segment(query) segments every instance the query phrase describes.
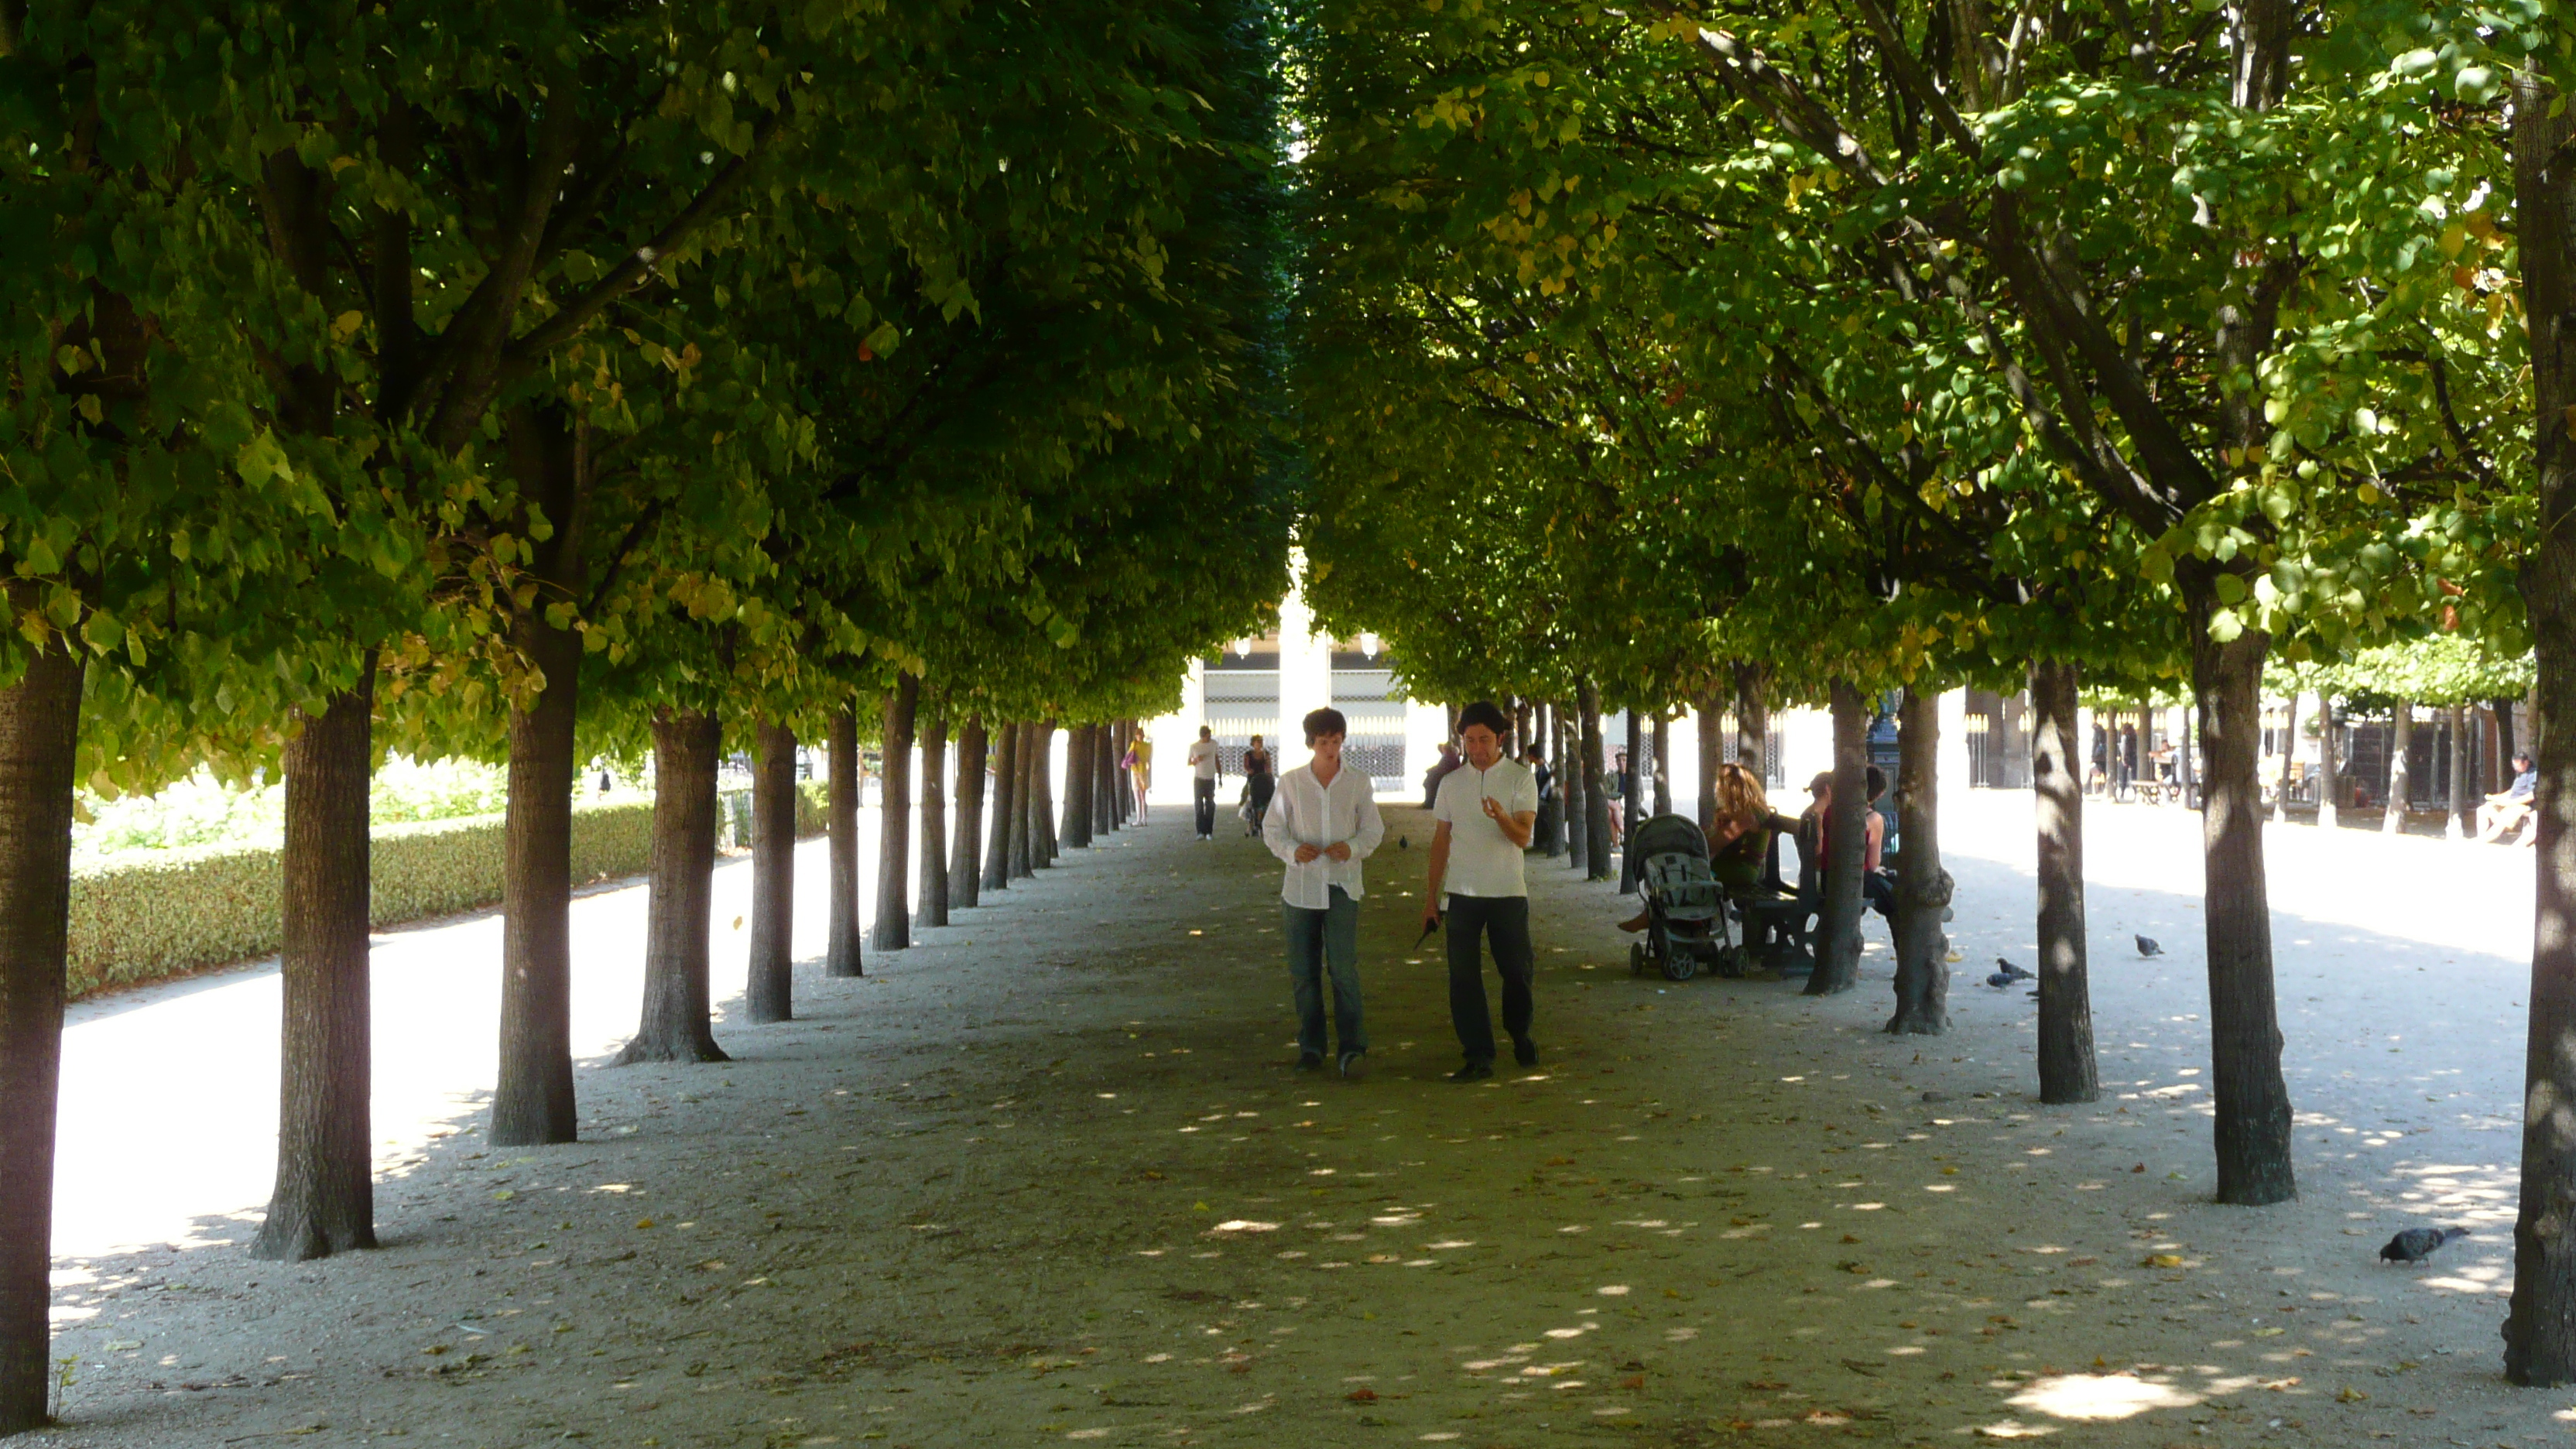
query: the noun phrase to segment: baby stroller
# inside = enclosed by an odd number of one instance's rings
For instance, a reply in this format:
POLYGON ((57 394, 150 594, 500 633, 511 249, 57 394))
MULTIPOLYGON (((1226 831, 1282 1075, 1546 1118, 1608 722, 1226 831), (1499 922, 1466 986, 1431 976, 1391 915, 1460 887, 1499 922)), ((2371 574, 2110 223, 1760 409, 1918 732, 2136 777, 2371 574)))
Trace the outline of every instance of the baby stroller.
POLYGON ((1649 914, 1645 940, 1631 947, 1632 974, 1641 974, 1651 961, 1669 981, 1684 981, 1697 975, 1702 964, 1733 970, 1740 968, 1722 890, 1713 876, 1705 835, 1691 819, 1668 813, 1645 821, 1628 834, 1627 848, 1638 862, 1637 880, 1649 914))

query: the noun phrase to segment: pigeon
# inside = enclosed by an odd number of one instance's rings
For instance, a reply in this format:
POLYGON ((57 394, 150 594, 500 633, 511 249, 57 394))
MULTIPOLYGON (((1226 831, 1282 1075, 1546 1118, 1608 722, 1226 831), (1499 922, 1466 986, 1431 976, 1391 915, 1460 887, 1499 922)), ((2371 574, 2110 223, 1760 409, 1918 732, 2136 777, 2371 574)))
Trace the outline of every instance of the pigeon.
POLYGON ((2002 975, 2008 980, 2036 980, 2034 974, 2012 963, 2007 958, 1997 957, 1996 961, 2002 975))
POLYGON ((2150 937, 2140 934, 2133 937, 2141 957, 2151 958, 2163 954, 2163 949, 2157 941, 2150 937))
POLYGON ((2380 1251, 2379 1258, 2385 1262, 2419 1263, 2449 1242, 2470 1236, 2469 1230, 2457 1227, 2446 1229, 2416 1227, 2398 1231, 2380 1251))
POLYGON ((1409 838, 1404 835, 1399 835, 1399 850, 1409 849, 1409 838))

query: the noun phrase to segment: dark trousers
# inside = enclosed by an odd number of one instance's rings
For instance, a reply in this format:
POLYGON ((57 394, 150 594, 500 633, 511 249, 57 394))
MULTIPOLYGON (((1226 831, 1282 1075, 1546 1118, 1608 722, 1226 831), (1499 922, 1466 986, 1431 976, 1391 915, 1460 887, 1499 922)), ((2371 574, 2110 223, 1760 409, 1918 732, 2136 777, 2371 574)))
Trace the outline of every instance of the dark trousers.
POLYGON ((1864 908, 1876 910, 1893 928, 1895 904, 1895 881, 1893 875, 1883 871, 1863 871, 1862 878, 1864 908))
POLYGON ((1496 1046, 1482 974, 1479 938, 1489 938, 1495 965, 1502 978, 1502 1012, 1505 1031, 1517 1041, 1528 1036, 1533 1018, 1532 976, 1534 959, 1529 930, 1529 903, 1526 897, 1478 897, 1451 895, 1446 925, 1450 1003, 1454 1024, 1466 1061, 1489 1064, 1496 1058, 1496 1046))
POLYGON ((1196 778, 1194 782, 1194 801, 1196 832, 1200 835, 1212 835, 1216 818, 1215 789, 1216 781, 1209 778, 1196 778))

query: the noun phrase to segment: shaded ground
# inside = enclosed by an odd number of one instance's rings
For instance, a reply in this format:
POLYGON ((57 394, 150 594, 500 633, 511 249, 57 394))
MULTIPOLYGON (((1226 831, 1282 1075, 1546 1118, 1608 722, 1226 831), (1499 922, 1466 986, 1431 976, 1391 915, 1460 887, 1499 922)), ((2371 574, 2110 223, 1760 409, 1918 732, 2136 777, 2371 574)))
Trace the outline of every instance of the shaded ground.
MULTIPOLYGON (((581 1145, 487 1153, 470 1132, 439 1140, 383 1188, 384 1251, 290 1268, 245 1260, 246 1223, 208 1215, 190 1246, 66 1261, 60 1345, 77 1363, 62 1445, 191 1446, 241 1442, 699 1445, 1109 1443, 1951 1442, 2042 1433, 2072 1443, 2512 1444, 2567 1436, 2575 1394, 2508 1391, 2496 1376, 2511 1208, 2521 989, 2512 912, 2529 922, 2527 853, 2276 831, 2273 873, 2304 1198, 2260 1212, 2211 1207, 2192 817, 2138 807, 2090 813, 2102 1104, 2044 1111, 2027 1100, 2030 1002, 1972 984, 1998 953, 2029 961, 2028 796, 1970 793, 1946 828, 1961 879, 1959 1029, 1945 1039, 1889 1038, 1882 930, 1860 992, 1811 1002, 1786 983, 1634 980, 1609 891, 1537 865, 1541 1067, 1468 1088, 1437 1080, 1455 1061, 1437 960, 1408 956, 1427 831, 1419 811, 1393 811, 1363 922, 1377 1071, 1359 1085, 1294 1072, 1271 859, 1249 840, 1191 843, 1177 814, 1065 862, 855 983, 799 974, 801 1022, 718 1030, 736 1065, 584 1071, 581 1145), (2381 1270, 2372 1253, 2397 1225, 2463 1221, 2478 1231, 2426 1271, 2381 1270), (2142 963, 2126 941, 2155 933, 2172 954, 2142 963)), ((226 1043, 202 1038, 195 1056, 134 1066, 162 1095, 263 1115, 266 1099, 205 1079, 226 1043)), ((640 917, 638 891, 597 900, 640 917)))

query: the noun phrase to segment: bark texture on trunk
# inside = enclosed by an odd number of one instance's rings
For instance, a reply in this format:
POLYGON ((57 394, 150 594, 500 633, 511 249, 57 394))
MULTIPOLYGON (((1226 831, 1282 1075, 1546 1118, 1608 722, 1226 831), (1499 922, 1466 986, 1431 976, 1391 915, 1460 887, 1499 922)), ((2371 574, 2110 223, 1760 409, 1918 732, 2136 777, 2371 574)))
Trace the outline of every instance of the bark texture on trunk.
POLYGON ((1770 785, 1768 750, 1770 711, 1768 699, 1770 671, 1766 666, 1739 662, 1734 667, 1736 686, 1736 714, 1738 730, 1738 759, 1768 789, 1770 785))
POLYGON ((1055 796, 1053 782, 1052 755, 1057 726, 1053 719, 1040 723, 1035 742, 1032 775, 1030 830, 1032 865, 1038 869, 1051 868, 1060 852, 1055 825, 1055 796))
POLYGON ((1860 949, 1860 917, 1863 905, 1861 874, 1865 851, 1865 815, 1868 803, 1866 735, 1869 719, 1868 702, 1855 685, 1837 679, 1830 687, 1834 747, 1833 794, 1828 810, 1829 830, 1818 922, 1816 963, 1804 993, 1810 995, 1831 994, 1853 989, 1857 983, 1860 949))
POLYGON ((1562 807, 1566 862, 1578 874, 1588 873, 1589 835, 1589 805, 1584 786, 1584 747, 1579 704, 1570 699, 1556 707, 1559 767, 1557 779, 1563 800, 1562 807))
POLYGON ((919 686, 917 677, 901 673, 884 703, 882 743, 882 792, 878 895, 868 945, 878 951, 901 950, 910 947, 910 903, 909 877, 912 813, 912 755, 919 686))
POLYGON ((50 1374, 50 1257, 62 1019, 66 989, 70 844, 84 660, 57 641, 30 660, 19 681, 0 692, 0 1434, 30 1429, 47 1422, 50 1374))
POLYGON ((1014 731, 1012 807, 1007 836, 1007 869, 1010 879, 1032 878, 1035 872, 1034 845, 1031 828, 1036 770, 1034 766, 1040 727, 1036 721, 1023 721, 1014 731))
POLYGON ((1697 717, 1696 748, 1698 773, 1695 818, 1704 830, 1714 821, 1717 805, 1716 780, 1720 766, 1725 763, 1724 700, 1713 687, 1694 698, 1693 705, 1697 717))
POLYGON ((2300 694, 2293 690, 2286 699, 2279 770, 2272 817, 2273 824, 2283 823, 2286 818, 2286 807, 2293 789, 2293 769, 2300 694))
POLYGON ((752 898, 745 1004, 746 1019, 754 1024, 793 1020, 793 897, 796 839, 796 736, 784 722, 764 719, 754 730, 753 793, 752 898))
POLYGON ((987 812, 990 820, 981 886, 992 891, 1009 888, 1009 845, 1013 820, 1019 812, 1017 797, 1019 738, 1023 725, 1006 721, 993 732, 991 749, 992 769, 987 812))
POLYGON ((1668 715, 1659 712, 1653 717, 1651 739, 1652 788, 1655 815, 1672 814, 1672 799, 1670 761, 1671 741, 1671 721, 1668 715))
MULTIPOLYGON (((1625 712, 1625 746, 1629 766, 1617 781, 1622 791, 1619 803, 1622 814, 1622 840, 1641 822, 1646 801, 1645 772, 1646 768, 1644 720, 1633 706, 1625 712)), ((1619 881, 1622 894, 1633 893, 1636 883, 1635 852, 1623 848, 1619 851, 1620 859, 1619 881)))
POLYGON ((1065 731, 1067 743, 1064 798, 1062 806, 1061 844, 1068 849, 1084 849, 1092 845, 1093 802, 1091 792, 1094 776, 1094 737, 1098 725, 1080 724, 1065 731))
POLYGON ((2388 797, 2385 803, 2382 826, 2383 834, 2402 834, 2411 790, 2411 762, 2409 758, 2413 729, 2413 710, 2410 702, 2400 701, 2393 704, 2389 761, 2390 765, 2388 797))
POLYGON ((531 706, 511 708, 505 825, 503 975, 498 1070, 488 1137, 495 1146, 533 1145, 576 1141, 577 1122, 570 1040, 570 833, 581 642, 575 630, 553 628, 545 616, 548 604, 580 599, 588 583, 581 543, 585 472, 578 432, 553 409, 513 409, 505 429, 510 470, 552 523, 554 533, 536 549, 537 604, 513 615, 512 642, 543 675, 544 685, 531 706))
POLYGON ((369 964, 371 726, 373 658, 354 688, 337 696, 284 750, 285 806, 280 1110, 277 1165, 269 1208, 250 1250, 254 1259, 298 1261, 376 1245, 372 1216, 371 1067, 369 964))
POLYGON ((2320 692, 2318 713, 2320 740, 2318 756, 2319 808, 2316 824, 2321 828, 2335 828, 2338 822, 2340 797, 2342 792, 2341 761, 2338 756, 2336 734, 2342 713, 2333 698, 2320 692))
POLYGON ((1603 880, 1612 878, 1609 805, 1604 781, 1605 763, 1599 689, 1587 678, 1578 685, 1582 735, 1585 812, 1586 879, 1603 880))
MULTIPOLYGON (((2517 72, 2512 135, 2525 309, 2531 323, 2540 533, 2525 561, 2520 582, 2536 639, 2538 708, 2523 729, 2537 769, 2536 910, 2526 1049, 2526 1089, 2513 1298, 2504 1331, 2506 1376, 2517 1384, 2548 1385, 2576 1380, 2576 828, 2576 734, 2558 722, 2576 718, 2576 458, 2567 410, 2576 400, 2576 169, 2576 110, 2559 110, 2562 99, 2538 74, 2517 72)), ((2500 707, 2499 730, 2510 728, 2500 707)))
POLYGON ((2211 1011, 2218 1202, 2261 1206, 2297 1195, 2291 1152, 2292 1108, 2282 1073, 2258 782, 2261 677, 2269 636, 2250 629, 2224 644, 2210 640, 2205 624, 2218 606, 2214 591, 2204 594, 2186 585, 2194 607, 2193 679, 2208 747, 2203 809, 2205 928, 2211 1011))
POLYGON ((981 716, 970 717, 959 737, 955 769, 956 795, 955 829, 948 869, 949 903, 952 909, 969 909, 978 905, 981 880, 981 848, 986 796, 986 772, 990 740, 981 716))
POLYGON ((1092 753, 1088 766, 1093 782, 1091 788, 1093 836, 1095 840, 1117 829, 1116 802, 1115 731, 1111 724, 1093 726, 1091 743, 1092 753))
POLYGON ((2490 789, 2501 790, 2511 782, 2512 764, 2518 749, 2514 722, 2515 700, 2500 697, 2490 702, 2497 725, 2498 747, 2491 776, 2487 783, 2490 789))
POLYGON ((1948 1029, 1949 947, 1943 919, 1953 895, 1954 881, 1942 864, 1938 836, 1937 764, 1939 741, 1938 693, 1909 687, 1900 708, 1898 800, 1900 850, 1896 894, 1894 1012, 1885 1029, 1893 1034, 1942 1034, 1948 1029))
POLYGON ((920 730, 921 779, 919 785, 919 902, 916 925, 939 928, 949 924, 951 905, 946 867, 947 800, 944 777, 947 766, 948 723, 943 712, 920 730))
POLYGON ((2454 706, 2449 710, 2450 750, 2449 790, 2446 805, 2446 838, 2457 840, 2473 832, 2473 813, 2475 797, 2468 788, 2470 752, 2467 731, 2472 715, 2466 707, 2454 706))
POLYGON ((2099 1097, 2098 1070, 2090 1006, 2083 853, 2084 770, 2079 717, 2080 670, 2076 664, 2043 660, 2030 666, 2032 775, 2036 826, 2038 1023, 2036 1050, 2041 1101, 2055 1105, 2091 1102, 2099 1097))
POLYGON ((845 705, 833 715, 828 736, 829 919, 826 975, 850 979, 864 975, 862 941, 860 878, 859 798, 863 783, 863 759, 857 741, 855 711, 845 705))
POLYGON ((730 1059, 714 1040, 711 1027, 710 949, 713 874, 717 849, 721 723, 712 712, 663 709, 653 719, 656 790, 652 821, 644 988, 638 1031, 613 1060, 612 1066, 646 1062, 720 1062, 730 1059))

